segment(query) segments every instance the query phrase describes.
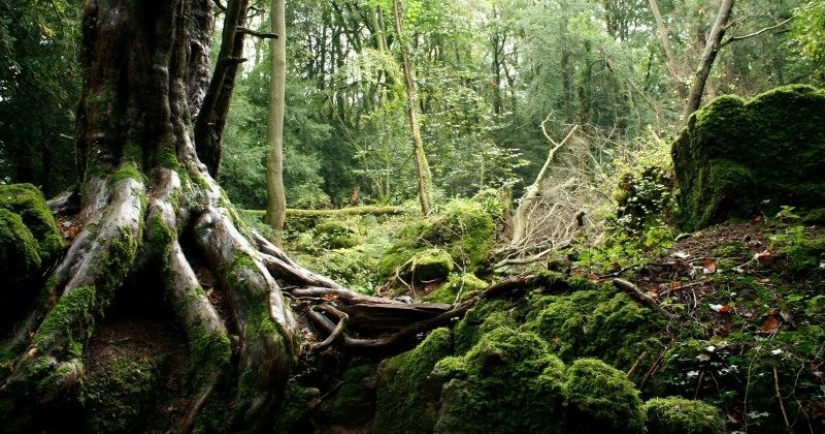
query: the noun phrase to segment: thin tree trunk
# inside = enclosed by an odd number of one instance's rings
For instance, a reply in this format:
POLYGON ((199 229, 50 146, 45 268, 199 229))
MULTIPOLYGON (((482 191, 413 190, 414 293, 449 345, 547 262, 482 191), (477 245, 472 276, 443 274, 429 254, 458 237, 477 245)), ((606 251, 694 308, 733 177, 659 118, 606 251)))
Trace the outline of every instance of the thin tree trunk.
POLYGON ((700 107, 702 98, 707 81, 721 45, 734 4, 734 0, 723 0, 722 4, 707 40, 700 62, 699 67, 696 73, 689 92, 684 112, 682 118, 682 122, 687 122, 688 118, 700 107))
POLYGON ((667 60, 667 65, 671 78, 676 85, 680 98, 684 100, 687 96, 687 89, 682 76, 679 70, 675 55, 669 39, 667 30, 659 8, 657 0, 649 0, 651 9, 657 24, 657 29, 663 44, 667 60))
POLYGON ((267 220, 275 232, 275 242, 280 248, 282 241, 282 236, 286 213, 286 197, 283 179, 283 139, 285 100, 286 58, 285 0, 272 0, 271 22, 273 31, 279 36, 272 41, 272 65, 270 85, 270 111, 268 127, 268 140, 270 148, 267 158, 267 190, 268 194, 267 213, 267 220))
POLYGON ((402 67, 404 75, 408 99, 407 106, 408 117, 410 122, 416 167, 417 171, 418 190, 422 213, 427 216, 430 212, 431 204, 431 175, 426 156, 421 135, 418 114, 418 101, 416 89, 411 70, 404 40, 403 39, 403 31, 400 0, 394 0, 395 23, 399 42, 399 46, 402 59, 402 67))

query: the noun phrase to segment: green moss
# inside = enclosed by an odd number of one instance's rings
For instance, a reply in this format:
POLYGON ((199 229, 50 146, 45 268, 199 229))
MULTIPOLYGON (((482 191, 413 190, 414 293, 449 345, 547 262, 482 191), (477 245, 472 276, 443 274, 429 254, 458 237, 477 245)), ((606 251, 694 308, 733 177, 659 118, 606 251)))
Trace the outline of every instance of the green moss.
POLYGON ((0 209, 5 209, 20 216, 24 225, 30 230, 38 244, 38 253, 44 264, 50 262, 63 249, 63 241, 53 216, 41 192, 35 187, 29 184, 17 184, 0 186, 0 209))
POLYGON ((455 338, 456 354, 463 354, 470 350, 478 341, 483 334, 502 326, 507 326, 514 327, 516 324, 509 309, 512 307, 509 301, 498 299, 486 300, 482 300, 466 313, 465 317, 456 325, 454 332, 455 338))
POLYGON ((272 432, 284 433, 303 432, 310 432, 312 428, 308 421, 310 412, 315 402, 319 397, 319 390, 312 388, 302 387, 295 378, 291 378, 286 385, 285 397, 281 408, 277 416, 274 428, 272 432))
POLYGON ((318 243, 324 248, 329 249, 333 249, 350 248, 360 244, 360 235, 357 227, 344 221, 329 221, 317 224, 313 230, 313 236, 318 243))
POLYGON ((157 387, 165 380, 158 375, 159 360, 155 359, 144 360, 134 359, 124 355, 101 361, 95 361, 90 368, 90 374, 84 380, 80 395, 80 400, 87 412, 86 429, 90 432, 127 432, 138 426, 145 426, 145 417, 149 415, 150 405, 157 392, 157 387))
POLYGON ((447 277, 447 282, 426 297, 426 300, 435 303, 445 303, 450 304, 463 301, 488 287, 487 283, 477 277, 472 273, 450 273, 447 277))
POLYGON ((690 400, 678 397, 668 397, 666 398, 655 398, 645 402, 644 409, 647 415, 647 432, 651 434, 717 434, 725 432, 725 425, 719 410, 715 407, 700 401, 690 400))
POLYGON ((436 249, 428 249, 417 253, 402 267, 403 271, 410 281, 417 282, 426 282, 436 280, 445 280, 454 267, 453 261, 450 255, 445 250, 434 248, 436 249))
POLYGON ((111 176, 110 181, 111 185, 116 185, 121 181, 125 179, 132 179, 142 183, 144 179, 143 175, 138 166, 135 162, 131 161, 127 161, 111 176))
POLYGON ((376 367, 372 365, 362 365, 348 368, 342 379, 339 387, 332 392, 332 396, 324 401, 319 410, 320 415, 315 418, 329 425, 338 425, 355 427, 364 425, 372 418, 375 412, 377 376, 376 367))
POLYGON ((571 426, 575 432, 642 433, 645 418, 638 392, 622 372, 596 359, 578 359, 567 369, 567 379, 564 385, 564 394, 571 426))
POLYGON ((13 296, 19 284, 32 277, 41 266, 41 258, 38 251, 38 244, 31 232, 25 225, 20 216, 7 210, 0 208, 0 273, 8 285, 0 289, 0 300, 7 300, 13 296))
POLYGON ((32 346, 42 350, 47 349, 51 351, 57 349, 67 353, 71 351, 76 352, 82 350, 82 346, 92 334, 93 312, 97 304, 95 289, 93 286, 82 286, 77 288, 60 298, 54 307, 50 310, 40 326, 33 340, 32 346))
POLYGON ((440 248, 447 252, 454 262, 471 272, 475 272, 486 265, 490 250, 495 241, 496 227, 493 218, 481 204, 469 200, 457 199, 444 206, 439 213, 422 220, 412 222, 401 229, 397 240, 387 251, 380 263, 380 272, 385 275, 393 275, 397 268, 409 262, 417 253, 430 248, 440 248))
POLYGON ((747 101, 737 97, 725 96, 716 99, 692 117, 687 128, 673 146, 674 168, 679 186, 678 200, 684 225, 689 229, 697 229, 730 218, 749 218, 761 211, 771 215, 783 204, 808 209, 822 208, 825 203, 825 185, 819 175, 825 159, 825 92, 806 86, 786 86, 757 96, 747 101))
POLYGON ((548 354, 546 346, 536 335, 504 327, 485 334, 473 348, 461 359, 447 358, 438 363, 433 372, 433 376, 439 378, 453 378, 445 384, 441 398, 442 406, 434 432, 448 433, 477 432, 507 433, 520 432, 560 432, 566 425, 562 406, 563 400, 562 387, 565 376, 565 367, 559 359, 548 354))
POLYGON ((453 348, 451 332, 444 327, 433 331, 422 343, 412 350, 384 361, 379 365, 376 416, 372 428, 374 432, 418 433, 431 431, 438 417, 438 402, 441 391, 441 382, 432 381, 429 377, 436 363, 441 359, 451 354, 453 348))

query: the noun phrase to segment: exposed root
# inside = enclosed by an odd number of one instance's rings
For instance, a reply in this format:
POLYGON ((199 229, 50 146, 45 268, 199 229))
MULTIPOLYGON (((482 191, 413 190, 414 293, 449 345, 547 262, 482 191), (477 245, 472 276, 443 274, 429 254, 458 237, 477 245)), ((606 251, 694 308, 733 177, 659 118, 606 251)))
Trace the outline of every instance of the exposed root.
POLYGON ((126 277, 136 256, 141 227, 143 184, 135 180, 129 178, 119 181, 112 189, 110 195, 106 189, 99 189, 96 197, 90 198, 93 204, 86 216, 91 222, 78 241, 69 251, 61 264, 56 270, 50 289, 57 299, 35 333, 29 348, 15 367, 14 371, 3 387, 13 387, 17 383, 29 387, 36 383, 39 390, 29 392, 40 397, 40 402, 47 402, 72 389, 82 377, 83 369, 82 355, 85 344, 91 335, 94 325, 94 313, 101 312, 111 301, 117 286, 126 277), (106 207, 98 206, 102 203, 109 203, 106 207))
POLYGON ((264 266, 260 255, 237 229, 223 209, 208 207, 197 219, 194 226, 195 242, 205 254, 212 269, 217 271, 218 277, 230 300, 236 327, 241 335, 240 359, 238 367, 240 374, 235 401, 236 413, 240 418, 234 423, 247 424, 260 417, 268 415, 277 402, 275 394, 286 379, 296 350, 295 333, 297 326, 276 283, 264 266))

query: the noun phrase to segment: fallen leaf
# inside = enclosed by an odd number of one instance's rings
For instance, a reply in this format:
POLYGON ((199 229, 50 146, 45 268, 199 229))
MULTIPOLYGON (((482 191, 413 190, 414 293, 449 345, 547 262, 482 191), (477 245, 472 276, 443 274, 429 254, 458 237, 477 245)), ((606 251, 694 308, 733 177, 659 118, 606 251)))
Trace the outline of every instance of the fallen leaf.
POLYGON ((703 271, 705 274, 709 274, 716 273, 717 271, 717 263, 715 259, 711 258, 705 258, 703 262, 703 271))
POLYGON ((726 313, 731 311, 733 307, 729 305, 711 304, 709 306, 711 310, 715 311, 716 312, 726 313))
POLYGON ((779 320, 776 316, 771 315, 767 317, 763 324, 762 329, 762 333, 772 334, 776 333, 778 330, 781 322, 779 320))
POLYGON ((686 259, 691 256, 689 255, 691 254, 681 251, 677 251, 673 253, 672 252, 672 256, 677 258, 680 259, 686 259))

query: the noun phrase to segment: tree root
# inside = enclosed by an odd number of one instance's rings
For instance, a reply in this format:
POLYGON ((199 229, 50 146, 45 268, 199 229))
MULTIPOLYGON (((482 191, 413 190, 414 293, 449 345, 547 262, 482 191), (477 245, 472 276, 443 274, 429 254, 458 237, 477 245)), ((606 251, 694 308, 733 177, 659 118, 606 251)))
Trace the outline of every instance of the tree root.
POLYGON ((667 319, 674 319, 679 317, 679 315, 669 312, 663 309, 656 300, 646 294, 639 288, 631 282, 617 278, 613 280, 614 287, 624 291, 635 298, 642 303, 656 311, 667 319))

